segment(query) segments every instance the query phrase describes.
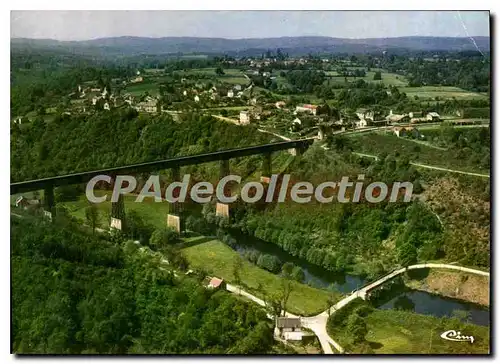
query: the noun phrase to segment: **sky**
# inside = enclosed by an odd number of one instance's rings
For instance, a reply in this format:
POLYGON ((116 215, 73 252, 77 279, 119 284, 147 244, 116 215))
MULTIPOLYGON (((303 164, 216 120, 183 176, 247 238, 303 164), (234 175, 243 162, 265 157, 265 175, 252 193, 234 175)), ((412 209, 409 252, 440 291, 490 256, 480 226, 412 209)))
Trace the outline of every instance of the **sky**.
POLYGON ((123 36, 157 37, 180 36, 223 38, 264 38, 288 36, 326 36, 344 38, 372 38, 410 36, 445 36, 450 37, 489 36, 489 13, 481 11, 288 11, 157 11, 11 11, 11 38, 45 38, 61 40, 83 40, 99 38, 123 36))

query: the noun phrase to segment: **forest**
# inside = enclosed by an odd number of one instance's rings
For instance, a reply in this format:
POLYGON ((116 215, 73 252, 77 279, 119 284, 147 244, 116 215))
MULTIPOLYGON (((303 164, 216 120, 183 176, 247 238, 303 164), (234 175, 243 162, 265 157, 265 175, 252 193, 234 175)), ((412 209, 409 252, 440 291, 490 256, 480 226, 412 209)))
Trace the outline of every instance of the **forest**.
POLYGON ((241 127, 215 120, 211 117, 198 114, 184 114, 181 122, 174 122, 169 115, 156 116, 142 115, 138 116, 136 111, 131 109, 119 109, 104 113, 96 113, 92 115, 61 116, 49 124, 37 119, 26 128, 21 128, 15 123, 11 130, 11 181, 20 181, 66 174, 69 173, 164 159, 181 155, 191 155, 243 146, 264 144, 270 141, 269 135, 257 132, 254 127, 241 127))
POLYGON ((267 320, 264 310, 224 292, 208 290, 202 286, 198 278, 175 278, 171 266, 162 267, 158 261, 140 251, 134 243, 119 237, 92 235, 82 230, 79 224, 66 220, 51 224, 38 219, 26 217, 21 219, 13 218, 11 225, 12 311, 12 349, 14 353, 33 354, 259 354, 270 352, 273 343, 272 326, 267 320))

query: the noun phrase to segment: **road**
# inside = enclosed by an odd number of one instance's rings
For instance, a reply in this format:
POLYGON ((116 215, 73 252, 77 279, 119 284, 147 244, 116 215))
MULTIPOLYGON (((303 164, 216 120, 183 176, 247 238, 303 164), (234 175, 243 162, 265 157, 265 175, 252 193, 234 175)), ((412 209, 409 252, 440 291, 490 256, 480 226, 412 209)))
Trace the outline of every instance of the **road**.
MULTIPOLYGON (((423 164, 414 162, 410 162, 410 164, 416 167, 421 168, 436 170, 454 173, 456 173, 474 176, 486 178, 490 178, 490 175, 464 171, 457 170, 441 167, 423 164)), ((351 152, 354 154, 363 157, 372 158, 376 160, 380 159, 379 158, 378 156, 369 154, 356 152, 351 152)))
POLYGON ((222 121, 224 121, 232 123, 238 125, 240 125, 239 120, 230 118, 229 117, 225 117, 221 115, 217 115, 213 114, 211 116, 222 121))

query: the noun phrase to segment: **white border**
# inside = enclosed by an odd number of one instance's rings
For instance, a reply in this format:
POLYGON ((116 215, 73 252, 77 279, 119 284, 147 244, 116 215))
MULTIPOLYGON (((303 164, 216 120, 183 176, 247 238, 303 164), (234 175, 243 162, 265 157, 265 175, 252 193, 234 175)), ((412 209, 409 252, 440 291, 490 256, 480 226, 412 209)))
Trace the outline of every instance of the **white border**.
MULTIPOLYGON (((181 2, 151 1, 146 3, 135 0, 109 1, 105 3, 101 1, 91 0, 80 2, 61 1, 31 1, 1 2, 3 10, 0 25, 4 34, 3 39, 4 50, 3 65, 0 75, 2 79, 2 95, 4 118, 2 125, 4 129, 1 134, 4 139, 0 144, 2 159, 2 171, 10 171, 9 154, 10 133, 8 129, 10 119, 9 86, 9 60, 7 56, 10 52, 10 6, 14 6, 16 10, 60 9, 65 10, 109 10, 113 9, 132 10, 140 9, 145 10, 161 9, 178 10, 264 10, 304 10, 304 6, 309 10, 453 10, 486 10, 491 9, 495 14, 498 2, 481 0, 469 1, 456 0, 452 2, 441 2, 433 0, 408 0, 395 2, 389 1, 369 1, 351 0, 347 2, 336 2, 325 0, 310 2, 291 0, 270 1, 262 0, 245 1, 239 0, 210 2, 201 0, 185 0, 181 2)), ((2 205, 1 231, 6 237, 2 239, 4 264, 0 264, 2 276, 2 306, 1 337, 2 351, 4 355, 10 352, 10 253, 8 241, 10 241, 10 231, 7 195, 5 193, 2 205)), ((495 150, 495 170, 499 169, 500 159, 498 146, 495 150)), ((154 362, 163 363, 171 358, 147 358, 148 362, 154 362)), ((328 358, 302 358, 307 361, 320 360, 336 360, 340 357, 328 358)), ((495 123, 497 114, 498 94, 494 93, 495 114, 493 119, 495 123)), ((498 214, 494 214, 494 226, 500 226, 500 218, 498 214)), ((1 179, 5 190, 9 189, 7 177, 1 179)), ((247 362, 255 362, 273 359, 251 358, 247 362)), ((499 350, 498 339, 493 335, 494 347, 499 350)), ((347 358, 353 363, 362 362, 361 358, 347 358)), ((436 358, 424 359, 419 358, 411 362, 425 362, 436 358)), ((495 140, 499 140, 499 128, 495 127, 495 140)), ((200 358, 185 358, 189 362, 198 362, 200 358)), ((477 358, 462 358, 463 361, 477 361, 477 358)), ((227 358, 226 362, 236 362, 238 358, 227 358)), ((72 360, 68 358, 58 358, 62 362, 68 362, 72 360)), ((7 362, 14 360, 14 356, 8 354, 7 362)), ((498 70, 498 58, 495 58, 494 67, 498 70)), ((495 273, 498 269, 498 260, 495 260, 495 273)), ((495 292, 498 292, 498 279, 495 283, 495 292)), ((103 362, 107 358, 91 358, 103 362)), ((456 358, 442 358, 446 361, 452 361, 456 358)), ((114 362, 121 362, 128 359, 115 359, 114 362)), ((494 177, 495 187, 498 187, 498 180, 494 177)), ((395 360, 410 360, 407 358, 399 357, 395 360)), ((43 359, 31 359, 36 362, 43 362, 43 359)), ((220 360, 220 358, 208 358, 204 360, 220 360)), ((498 206, 498 198, 495 198, 496 206, 498 206)), ((496 76, 493 85, 497 85, 496 76)), ((281 358, 287 361, 291 359, 281 358)))

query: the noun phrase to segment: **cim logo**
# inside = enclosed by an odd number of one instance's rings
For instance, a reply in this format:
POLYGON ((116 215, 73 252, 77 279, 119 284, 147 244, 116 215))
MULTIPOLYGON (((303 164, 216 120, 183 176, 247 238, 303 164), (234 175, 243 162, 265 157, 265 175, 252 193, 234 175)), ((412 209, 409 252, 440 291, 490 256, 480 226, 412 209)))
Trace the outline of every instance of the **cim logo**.
POLYGON ((440 335, 443 339, 451 341, 462 342, 470 342, 471 344, 475 341, 473 336, 468 336, 462 335, 460 331, 451 330, 447 330, 449 331, 444 332, 440 335))

